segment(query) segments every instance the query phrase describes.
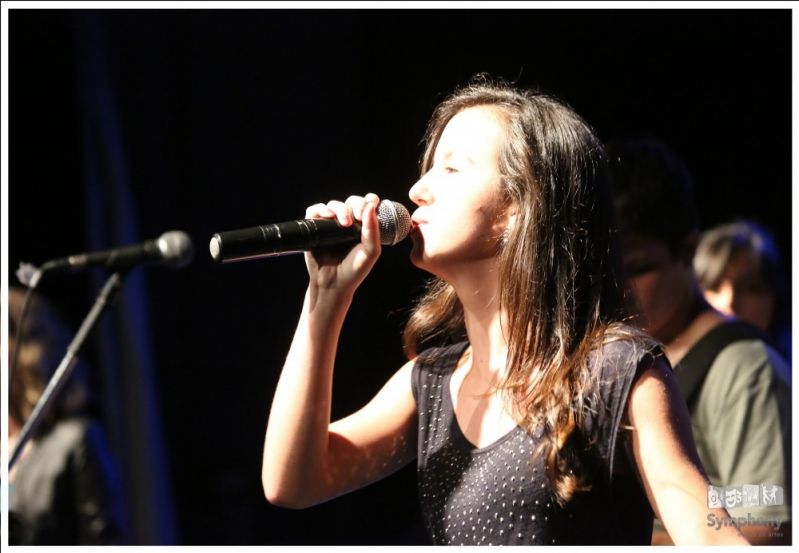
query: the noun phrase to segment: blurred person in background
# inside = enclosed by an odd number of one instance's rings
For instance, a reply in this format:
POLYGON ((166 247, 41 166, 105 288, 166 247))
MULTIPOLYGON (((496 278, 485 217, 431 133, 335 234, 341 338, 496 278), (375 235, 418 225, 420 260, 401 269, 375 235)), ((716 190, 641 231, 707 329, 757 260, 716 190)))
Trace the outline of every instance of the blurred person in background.
MULTIPOLYGON (((739 528, 752 544, 790 544, 790 388, 782 375, 790 372, 784 359, 764 340, 759 329, 733 319, 714 309, 706 299, 692 266, 699 235, 698 211, 694 202, 692 179, 685 164, 664 144, 650 139, 613 144, 609 149, 613 174, 614 204, 625 272, 637 324, 662 343, 691 414, 691 425, 699 456, 712 484, 719 487, 758 486, 780 486, 785 494, 779 505, 759 496, 759 505, 743 505, 742 497, 734 490, 723 499, 732 517, 748 519, 739 528), (762 522, 770 520, 780 521, 779 529, 762 522)), ((671 538, 656 520, 653 544, 671 543, 671 538)))
MULTIPOLYGON (((35 433, 25 446, 22 455, 9 474, 9 543, 13 545, 110 545, 127 543, 127 533, 118 472, 101 426, 89 414, 89 395, 85 367, 79 362, 54 400, 35 433)), ((9 291, 9 412, 9 452, 14 450, 20 433, 66 350, 70 337, 56 313, 40 296, 33 295, 25 318, 20 345, 15 342, 23 307, 25 291, 11 287, 9 291), (16 366, 12 367, 15 351, 17 355, 16 366)))
POLYGON ((791 353, 790 295, 781 255, 771 234, 759 225, 748 221, 740 221, 715 227, 702 233, 693 262, 695 271, 709 303, 720 312, 748 322, 765 332, 771 344, 778 349, 790 363, 791 353))

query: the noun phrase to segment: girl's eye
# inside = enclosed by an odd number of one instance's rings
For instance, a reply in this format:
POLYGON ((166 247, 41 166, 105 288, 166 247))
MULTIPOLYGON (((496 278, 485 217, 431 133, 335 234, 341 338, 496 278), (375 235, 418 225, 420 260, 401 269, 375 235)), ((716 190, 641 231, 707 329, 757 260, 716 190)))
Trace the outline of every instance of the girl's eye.
POLYGON ((444 169, 446 173, 455 173, 459 171, 455 168, 450 166, 446 166, 444 169))

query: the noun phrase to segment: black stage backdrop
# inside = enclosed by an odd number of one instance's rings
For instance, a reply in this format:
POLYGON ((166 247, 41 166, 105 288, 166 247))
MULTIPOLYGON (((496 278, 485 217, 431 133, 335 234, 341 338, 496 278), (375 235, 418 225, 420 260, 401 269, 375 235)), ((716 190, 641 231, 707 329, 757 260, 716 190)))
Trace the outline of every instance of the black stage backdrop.
MULTIPOLYGON (((233 544, 410 544, 427 542, 418 517, 414 465, 371 487, 303 512, 269 506, 260 488, 261 447, 271 398, 301 305, 307 278, 301 256, 215 267, 206 251, 209 238, 217 231, 302 217, 307 204, 369 191, 410 204, 406 193, 417 177, 420 140, 432 108, 447 93, 480 71, 538 87, 564 98, 595 127, 603 140, 644 134, 664 139, 684 158, 694 173, 704 227, 745 216, 773 228, 790 267, 791 184, 791 14, 789 10, 438 11, 348 10, 284 11, 156 10, 60 11, 11 9, 10 14, 10 88, 9 274, 21 260, 40 263, 49 258, 143 240, 171 229, 184 229, 195 239, 196 258, 188 270, 137 269, 128 276, 123 295, 85 348, 101 400, 98 404, 122 468, 138 543, 233 544)), ((340 344, 334 387, 333 417, 345 416, 365 403, 404 360, 399 335, 410 304, 427 276, 408 264, 408 243, 388 249, 357 295, 340 344)), ((104 274, 93 272, 44 279, 40 292, 62 311, 74 331, 89 307, 104 274)))

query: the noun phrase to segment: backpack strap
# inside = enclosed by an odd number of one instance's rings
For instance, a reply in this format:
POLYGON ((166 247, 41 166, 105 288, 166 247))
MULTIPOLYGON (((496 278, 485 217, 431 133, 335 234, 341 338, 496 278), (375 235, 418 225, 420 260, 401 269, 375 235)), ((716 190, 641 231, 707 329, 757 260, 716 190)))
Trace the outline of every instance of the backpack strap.
POLYGON ((717 356, 727 345, 738 341, 756 339, 766 340, 765 336, 759 329, 748 323, 740 321, 736 321, 721 324, 715 327, 698 341, 674 368, 674 373, 688 405, 689 410, 693 410, 693 405, 696 401, 710 367, 717 356))

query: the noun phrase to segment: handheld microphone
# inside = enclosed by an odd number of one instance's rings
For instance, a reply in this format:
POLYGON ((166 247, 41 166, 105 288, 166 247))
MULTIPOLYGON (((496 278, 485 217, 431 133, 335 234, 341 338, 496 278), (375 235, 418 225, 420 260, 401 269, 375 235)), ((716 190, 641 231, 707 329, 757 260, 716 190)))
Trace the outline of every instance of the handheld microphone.
POLYGON ((138 244, 100 251, 84 253, 48 261, 40 267, 42 272, 63 269, 80 269, 91 266, 102 266, 110 270, 117 270, 134 266, 143 263, 152 262, 161 264, 174 268, 180 268, 186 266, 191 260, 194 252, 191 238, 185 232, 176 230, 163 233, 159 238, 145 241, 138 244))
MULTIPOLYGON (((225 263, 291 254, 334 245, 359 242, 361 235, 361 225, 357 222, 349 227, 343 227, 335 219, 303 219, 217 233, 211 239, 209 247, 212 258, 218 263, 225 263)), ((380 240, 382 245, 393 245, 406 238, 411 226, 410 214, 402 204, 388 200, 382 200, 376 209, 380 230, 380 240)))

